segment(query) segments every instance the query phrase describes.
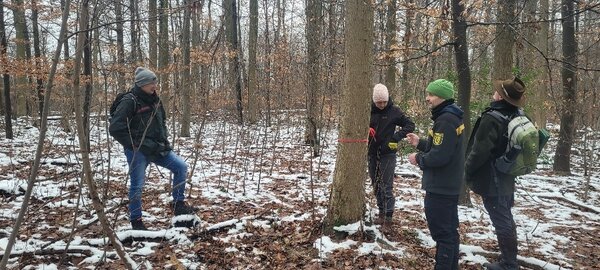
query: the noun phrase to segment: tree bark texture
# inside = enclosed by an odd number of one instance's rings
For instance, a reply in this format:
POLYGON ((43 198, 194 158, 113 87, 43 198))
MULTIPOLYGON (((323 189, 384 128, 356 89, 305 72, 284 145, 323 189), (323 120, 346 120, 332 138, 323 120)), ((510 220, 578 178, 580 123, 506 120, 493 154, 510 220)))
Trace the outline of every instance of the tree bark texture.
POLYGON ((365 195, 364 188, 366 176, 366 166, 367 144, 360 141, 367 138, 370 112, 369 114, 371 94, 372 62, 373 30, 373 8, 370 3, 362 0, 351 0, 346 3, 346 24, 345 35, 346 39, 345 54, 346 71, 345 76, 345 84, 342 95, 342 111, 339 129, 339 142, 337 152, 336 166, 327 216, 327 226, 329 230, 334 226, 356 222, 362 219, 365 208, 365 195))
POLYGON ((563 30, 562 43, 563 61, 561 73, 563 90, 560 114, 560 127, 559 138, 555 155, 553 168, 555 172, 566 174, 570 174, 570 164, 571 148, 575 133, 575 120, 576 110, 577 74, 576 70, 577 62, 577 42, 575 34, 575 23, 574 0, 562 0, 561 4, 562 26, 563 30))

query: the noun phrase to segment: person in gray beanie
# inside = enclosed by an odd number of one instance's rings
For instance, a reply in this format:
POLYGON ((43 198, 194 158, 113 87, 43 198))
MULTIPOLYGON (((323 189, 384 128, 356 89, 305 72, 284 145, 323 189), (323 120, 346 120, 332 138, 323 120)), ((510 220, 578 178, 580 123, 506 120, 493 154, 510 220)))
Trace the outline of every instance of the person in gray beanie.
POLYGON ((157 77, 154 72, 148 69, 141 67, 137 67, 135 71, 135 85, 139 87, 142 87, 151 83, 153 83, 157 81, 157 77))
POLYGON ((173 174, 172 195, 174 201, 171 205, 174 215, 183 215, 194 214, 197 209, 187 205, 184 201, 185 184, 187 175, 187 165, 184 160, 173 152, 167 137, 166 113, 160 99, 157 94, 157 76, 150 70, 139 66, 135 71, 135 82, 132 90, 123 96, 116 107, 110 121, 109 132, 123 147, 129 167, 130 184, 129 193, 129 212, 131 225, 134 230, 147 230, 142 220, 142 192, 145 181, 145 171, 148 166, 152 162, 159 166, 169 169, 173 174))

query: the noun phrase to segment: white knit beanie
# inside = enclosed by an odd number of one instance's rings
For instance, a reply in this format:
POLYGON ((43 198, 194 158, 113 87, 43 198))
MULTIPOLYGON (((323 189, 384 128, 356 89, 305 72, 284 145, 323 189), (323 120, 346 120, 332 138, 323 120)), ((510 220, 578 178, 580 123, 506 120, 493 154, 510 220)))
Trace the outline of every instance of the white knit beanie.
POLYGON ((373 97, 372 95, 373 102, 378 102, 389 101, 389 95, 388 90, 386 86, 382 84, 376 84, 373 89, 373 97))
POLYGON ((142 87, 155 81, 156 81, 157 77, 154 72, 153 72, 148 69, 141 67, 137 67, 135 71, 135 83, 138 87, 142 87))

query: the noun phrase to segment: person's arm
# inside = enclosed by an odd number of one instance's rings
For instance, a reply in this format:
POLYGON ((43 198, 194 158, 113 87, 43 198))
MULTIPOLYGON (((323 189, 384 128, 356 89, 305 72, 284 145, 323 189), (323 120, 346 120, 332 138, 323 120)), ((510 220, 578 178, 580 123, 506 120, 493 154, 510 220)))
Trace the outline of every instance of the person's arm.
POLYGON ((414 131, 415 127, 415 126, 414 122, 409 119, 399 108, 398 110, 398 116, 395 120, 395 125, 401 127, 401 129, 392 136, 392 139, 397 142, 405 138, 408 133, 412 133, 414 131))
POLYGON ((419 152, 416 157, 417 162, 420 168, 423 169, 443 166, 449 163, 451 159, 455 156, 456 146, 460 139, 457 133, 457 128, 452 125, 452 124, 445 121, 441 121, 438 123, 434 124, 431 135, 433 138, 431 145, 431 149, 427 152, 419 152))
POLYGON ((132 118, 134 114, 135 106, 135 100, 128 98, 123 98, 119 103, 110 121, 109 130, 110 135, 114 137, 125 149, 133 149, 133 142, 130 133, 130 127, 129 122, 132 118))

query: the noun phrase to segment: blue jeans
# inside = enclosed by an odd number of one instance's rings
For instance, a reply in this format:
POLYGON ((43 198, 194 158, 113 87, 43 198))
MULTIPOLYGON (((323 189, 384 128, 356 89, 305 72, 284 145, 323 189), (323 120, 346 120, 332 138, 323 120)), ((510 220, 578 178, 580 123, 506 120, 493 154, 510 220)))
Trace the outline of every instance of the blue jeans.
POLYGON ((388 217, 392 217, 395 206, 395 200, 393 192, 393 181, 395 168, 397 159, 395 154, 388 154, 390 155, 376 156, 369 156, 369 162, 368 166, 369 174, 375 194, 380 215, 384 214, 388 217))
POLYGON ((514 221, 511 209, 514 203, 514 193, 513 195, 497 196, 482 196, 484 206, 489 215, 496 232, 497 238, 511 238, 516 237, 516 225, 514 221))
POLYGON ((460 243, 458 229, 458 195, 444 195, 426 192, 424 205, 427 222, 432 238, 436 243, 435 270, 447 269, 450 270, 458 270, 459 250, 460 243))
MULTIPOLYGON (((125 153, 129 167, 130 182, 129 195, 129 208, 130 220, 140 219, 142 215, 142 205, 141 196, 145 180, 146 168, 150 163, 142 153, 138 151, 134 151, 130 149, 125 149, 125 153)), ((164 157, 159 158, 153 162, 157 165, 169 170, 174 174, 173 181, 172 195, 174 201, 183 201, 184 197, 185 185, 187 173, 187 165, 183 159, 171 151, 164 157)))

